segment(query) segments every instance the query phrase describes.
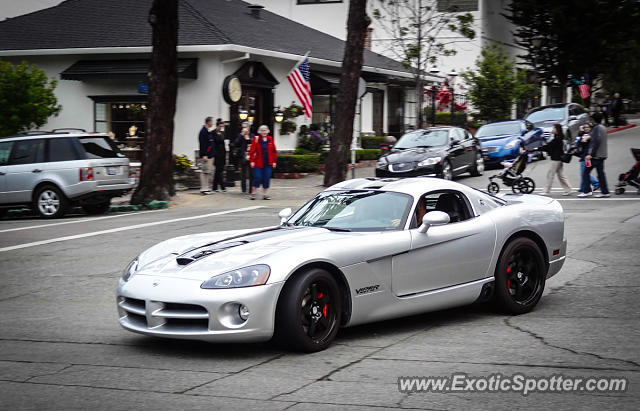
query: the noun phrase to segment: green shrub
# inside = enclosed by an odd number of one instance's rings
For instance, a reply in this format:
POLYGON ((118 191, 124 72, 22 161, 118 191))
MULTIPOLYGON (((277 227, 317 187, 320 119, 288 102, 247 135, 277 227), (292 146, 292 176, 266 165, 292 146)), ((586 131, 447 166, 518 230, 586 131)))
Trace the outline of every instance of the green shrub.
POLYGON ((358 162, 370 160, 377 160, 382 154, 382 150, 380 149, 359 149, 361 150, 356 150, 356 162, 358 162))
POLYGON ((294 154, 297 155, 303 155, 311 153, 311 151, 305 148, 299 147, 298 147, 294 150, 294 154))
POLYGON ((385 137, 383 136, 362 136, 360 141, 361 143, 361 147, 364 149, 379 149, 382 147, 381 146, 385 145, 385 137))
POLYGON ((295 154, 293 155, 278 155, 276 172, 285 173, 295 173, 314 172, 317 170, 320 156, 311 154, 299 155, 295 154))
MULTIPOLYGON (((463 112, 454 112, 453 124, 451 118, 451 112, 436 112, 436 124, 445 125, 453 125, 461 127, 465 127, 467 124, 467 113, 463 112)), ((425 108, 425 114, 428 125, 432 124, 432 113, 430 108, 425 108)))

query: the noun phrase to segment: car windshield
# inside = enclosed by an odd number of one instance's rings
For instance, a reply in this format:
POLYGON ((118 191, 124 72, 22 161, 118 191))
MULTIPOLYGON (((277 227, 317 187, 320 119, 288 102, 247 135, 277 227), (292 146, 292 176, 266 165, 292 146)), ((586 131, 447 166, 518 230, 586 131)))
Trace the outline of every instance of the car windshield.
POLYGON ((448 130, 422 130, 409 133, 402 136, 394 147, 396 149, 406 149, 422 147, 442 146, 447 144, 448 140, 448 130))
POLYGON ((482 126, 477 132, 476 135, 477 138, 500 136, 505 135, 511 135, 520 134, 520 123, 516 122, 512 122, 510 123, 506 123, 490 124, 482 126))
POLYGON ((327 191, 319 194, 300 209, 288 220, 287 225, 296 226, 302 226, 321 227, 337 231, 384 231, 401 230, 404 226, 412 201, 412 197, 406 194, 369 190, 350 190, 348 191, 327 191))
POLYGON ((113 141, 104 136, 87 136, 85 137, 79 137, 79 139, 82 144, 88 159, 111 158, 125 158, 124 154, 122 154, 113 141))
POLYGON ((531 122, 534 123, 545 121, 559 121, 564 119, 565 115, 565 111, 564 107, 550 107, 535 111, 529 114, 525 119, 531 122))

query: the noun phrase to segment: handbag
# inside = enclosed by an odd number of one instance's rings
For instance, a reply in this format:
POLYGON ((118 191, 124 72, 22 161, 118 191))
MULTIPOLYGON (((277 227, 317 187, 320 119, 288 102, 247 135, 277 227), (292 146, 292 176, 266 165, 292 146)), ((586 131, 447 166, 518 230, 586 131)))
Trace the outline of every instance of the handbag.
POLYGON ((564 163, 570 163, 572 159, 573 156, 572 153, 568 152, 564 152, 561 157, 561 161, 564 163))

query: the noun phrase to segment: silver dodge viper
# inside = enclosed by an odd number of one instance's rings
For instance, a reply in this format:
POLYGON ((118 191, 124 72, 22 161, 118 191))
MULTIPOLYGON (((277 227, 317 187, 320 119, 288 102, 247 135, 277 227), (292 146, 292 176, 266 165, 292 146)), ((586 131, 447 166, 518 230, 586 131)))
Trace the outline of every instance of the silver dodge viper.
POLYGON ((425 177, 404 179, 354 179, 337 184, 321 192, 294 213, 289 208, 280 212, 280 224, 272 227, 197 234, 167 240, 141 253, 125 270, 117 288, 117 306, 120 324, 127 330, 153 336, 226 342, 275 340, 296 350, 317 351, 326 348, 336 336, 339 328, 485 301, 510 314, 526 313, 534 308, 542 296, 546 279, 558 273, 565 261, 564 217, 561 205, 549 197, 510 194, 496 197, 455 182, 425 177))

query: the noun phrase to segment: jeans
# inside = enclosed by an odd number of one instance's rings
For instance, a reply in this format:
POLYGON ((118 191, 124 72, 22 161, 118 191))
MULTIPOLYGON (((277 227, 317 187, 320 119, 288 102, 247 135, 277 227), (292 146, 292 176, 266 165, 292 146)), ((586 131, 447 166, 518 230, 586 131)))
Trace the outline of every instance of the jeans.
POLYGON ((223 190, 225 190, 225 187, 223 174, 225 166, 225 158, 215 157, 215 169, 213 181, 213 190, 217 190, 219 186, 223 190))
POLYGON ((600 185, 600 190, 602 194, 609 194, 608 186, 604 169, 604 159, 591 158, 591 167, 585 167, 583 178, 585 181, 586 190, 585 193, 591 192, 593 190, 591 189, 590 176, 591 170, 596 169, 598 178, 598 181, 600 185))
POLYGON ((270 181, 272 172, 272 166, 267 166, 263 168, 253 167, 253 173, 252 186, 258 188, 261 184, 264 189, 268 189, 270 185, 270 181))
MULTIPOLYGON (((586 186, 586 182, 584 174, 585 174, 586 163, 584 160, 580 160, 579 165, 580 163, 580 175, 581 177, 580 188, 579 192, 584 193, 589 191, 586 186)), ((592 185, 594 190, 600 189, 599 188, 599 183, 597 179, 593 176, 589 175, 590 180, 590 184, 592 185)))

